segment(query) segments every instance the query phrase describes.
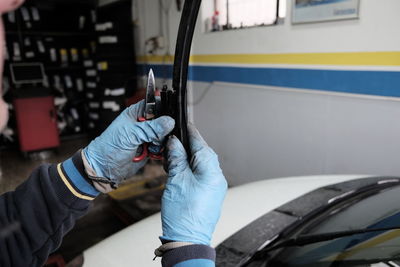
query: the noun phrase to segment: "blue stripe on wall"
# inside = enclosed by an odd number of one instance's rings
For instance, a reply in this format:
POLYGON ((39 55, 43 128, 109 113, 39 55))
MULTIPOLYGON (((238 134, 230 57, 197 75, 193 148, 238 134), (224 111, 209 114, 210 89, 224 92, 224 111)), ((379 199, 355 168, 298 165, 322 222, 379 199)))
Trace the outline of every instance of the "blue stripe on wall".
POLYGON ((322 1, 311 1, 310 3, 300 4, 296 4, 296 8, 303 7, 314 6, 318 6, 326 4, 331 4, 333 3, 344 2, 348 0, 324 0, 322 1))
MULTIPOLYGON (((297 88, 326 91, 384 96, 396 97, 400 97, 400 72, 392 71, 356 71, 297 69, 271 68, 224 67, 214 66, 190 66, 189 72, 189 79, 193 81, 210 82, 216 81, 260 85, 297 88)), ((172 77, 172 65, 141 65, 141 75, 147 74, 149 68, 152 67, 157 77, 172 77)))

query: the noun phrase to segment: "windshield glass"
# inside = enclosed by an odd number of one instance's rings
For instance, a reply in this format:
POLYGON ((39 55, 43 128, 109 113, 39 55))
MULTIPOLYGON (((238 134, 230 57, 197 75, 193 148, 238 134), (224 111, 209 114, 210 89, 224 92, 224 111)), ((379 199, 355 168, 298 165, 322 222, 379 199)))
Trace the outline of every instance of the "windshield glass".
MULTIPOLYGON (((267 265, 270 266, 400 266, 400 262, 396 264, 395 260, 400 258, 400 230, 391 230, 387 231, 373 232, 353 235, 332 240, 310 244, 302 247, 294 247, 286 248, 267 265), (384 264, 390 261, 393 263, 384 264), (375 265, 379 263, 385 265, 375 265)), ((395 187, 356 202, 348 203, 346 205, 331 211, 328 216, 323 216, 323 219, 317 220, 301 231, 300 235, 313 235, 317 234, 360 229, 368 229, 394 227, 400 225, 400 202, 399 204, 400 187, 395 187)))

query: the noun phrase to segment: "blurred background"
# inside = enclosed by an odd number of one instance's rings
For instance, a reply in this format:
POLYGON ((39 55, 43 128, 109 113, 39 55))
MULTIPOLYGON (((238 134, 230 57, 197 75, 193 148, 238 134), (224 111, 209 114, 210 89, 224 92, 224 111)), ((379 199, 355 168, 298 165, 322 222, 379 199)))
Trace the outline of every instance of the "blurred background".
MULTIPOLYGON (((189 72, 189 114, 207 141, 216 151, 230 186, 235 186, 259 180, 281 177, 317 174, 369 174, 394 175, 399 173, 400 97, 400 37, 398 33, 400 2, 395 0, 380 1, 376 0, 203 0, 192 45, 189 72)), ((5 26, 6 50, 3 80, 3 96, 9 107, 10 117, 7 127, 0 136, 0 194, 12 190, 27 178, 34 168, 43 163, 56 163, 66 159, 101 133, 124 108, 143 99, 147 71, 153 67, 158 89, 165 84, 171 87, 172 65, 179 22, 184 2, 180 0, 29 0, 17 10, 1 15, 5 26)), ((152 161, 117 190, 96 199, 91 210, 66 237, 54 257, 68 263, 84 250, 116 232, 160 210, 160 200, 166 175, 160 162, 152 161)))

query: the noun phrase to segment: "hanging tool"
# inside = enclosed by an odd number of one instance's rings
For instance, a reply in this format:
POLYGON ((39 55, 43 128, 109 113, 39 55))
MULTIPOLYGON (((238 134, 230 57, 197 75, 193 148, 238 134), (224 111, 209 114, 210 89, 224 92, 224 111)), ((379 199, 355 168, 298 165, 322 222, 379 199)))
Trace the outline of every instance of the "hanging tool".
POLYGON ((178 10, 180 13, 181 9, 181 0, 176 0, 177 11, 178 10))

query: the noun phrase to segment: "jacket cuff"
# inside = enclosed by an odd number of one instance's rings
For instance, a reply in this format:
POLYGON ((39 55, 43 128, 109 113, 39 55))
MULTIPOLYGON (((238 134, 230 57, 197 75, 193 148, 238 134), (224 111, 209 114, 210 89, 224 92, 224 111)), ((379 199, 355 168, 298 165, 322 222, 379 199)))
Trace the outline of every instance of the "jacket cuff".
POLYGON ((85 171, 84 165, 82 159, 80 151, 79 151, 72 156, 72 157, 65 161, 61 163, 57 164, 56 168, 57 174, 61 180, 67 188, 75 197, 86 200, 93 200, 100 192, 94 188, 89 179, 85 171))
POLYGON ((81 151, 81 159, 82 159, 85 171, 86 174, 94 188, 100 192, 104 193, 108 193, 116 189, 116 186, 112 184, 110 179, 103 178, 98 176, 94 169, 91 167, 86 157, 85 153, 85 149, 81 151))
POLYGON ((202 260, 211 264, 215 263, 216 254, 214 248, 205 245, 201 245, 195 244, 197 245, 190 245, 181 247, 167 251, 163 256, 162 261, 162 267, 171 267, 179 263, 192 260, 202 260))

